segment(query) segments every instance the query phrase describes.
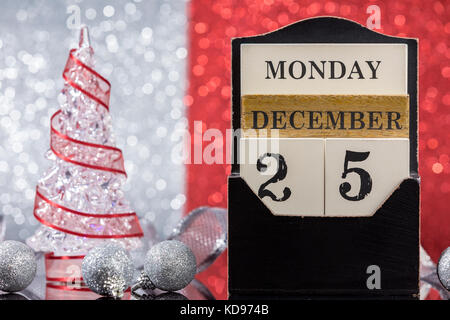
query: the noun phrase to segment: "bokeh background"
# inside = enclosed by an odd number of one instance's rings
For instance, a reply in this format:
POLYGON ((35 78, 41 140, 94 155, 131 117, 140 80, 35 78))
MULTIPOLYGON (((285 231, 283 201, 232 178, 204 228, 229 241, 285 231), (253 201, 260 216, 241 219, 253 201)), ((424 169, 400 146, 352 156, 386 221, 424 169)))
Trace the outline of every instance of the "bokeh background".
MULTIPOLYGON (((193 121, 203 121, 202 131, 216 127, 224 133, 230 126, 230 68, 231 38, 265 33, 304 18, 327 15, 344 17, 366 25, 369 17, 367 7, 377 5, 381 11, 379 31, 388 35, 419 38, 419 147, 422 211, 421 243, 435 262, 443 250, 450 245, 450 215, 448 207, 450 192, 450 42, 450 0, 347 1, 241 0, 118 0, 112 1, 54 0, 3 0, 0 5, 0 173, 0 213, 7 218, 6 238, 23 240, 32 233, 37 224, 32 215, 35 185, 47 163, 43 156, 49 145, 49 116, 58 109, 56 97, 63 84, 61 75, 70 48, 76 46, 78 25, 83 22, 89 26, 97 61, 96 69, 112 82, 111 111, 118 146, 123 150, 128 177, 125 192, 142 221, 153 225, 158 238, 163 239, 182 215, 201 205, 227 207, 227 177, 231 167, 225 164, 201 165, 176 163, 172 156, 180 142, 173 132, 188 128, 193 136, 193 121)), ((218 298, 226 298, 226 254, 223 254, 200 278, 218 298)), ((432 292, 428 298, 436 298, 437 294, 432 292)))
MULTIPOLYGON (((241 1, 223 0, 212 1, 204 0, 191 0, 189 7, 189 63, 188 67, 189 85, 188 94, 185 99, 188 119, 202 120, 205 124, 204 129, 212 127, 219 128, 224 132, 230 125, 230 72, 231 38, 266 33, 304 18, 328 15, 343 17, 366 25, 369 15, 366 8, 376 4, 381 10, 381 25, 377 31, 394 36, 419 38, 419 161, 422 187, 421 192, 422 225, 421 230, 421 243, 435 262, 446 247, 450 246, 450 162, 450 41, 450 1, 443 0, 437 1, 406 0, 386 1, 326 1, 265 0, 255 1, 245 0, 241 1)), ((187 210, 205 203, 212 205, 226 206, 226 177, 230 170, 229 166, 224 165, 210 166, 193 166, 188 166, 187 175, 188 186, 187 193, 187 210)), ((208 283, 216 294, 224 297, 222 277, 226 264, 224 255, 209 272, 208 283)), ((437 294, 433 291, 429 298, 436 298, 437 294)))
POLYGON ((63 85, 62 74, 70 48, 78 46, 79 24, 83 23, 89 25, 91 42, 95 52, 96 70, 110 81, 112 86, 110 107, 117 144, 123 151, 128 179, 124 189, 130 202, 144 224, 148 222, 154 224, 160 238, 168 235, 180 217, 186 200, 184 184, 184 168, 182 164, 171 161, 172 148, 178 143, 170 137, 177 127, 188 127, 182 100, 186 89, 185 63, 187 55, 186 42, 186 3, 182 1, 15 1, 1 1, 0 8, 0 85, 0 203, 1 213, 6 216, 6 238, 24 240, 32 234, 38 223, 32 215, 36 182, 50 163, 43 156, 49 148, 49 118, 58 108, 57 96, 63 85))

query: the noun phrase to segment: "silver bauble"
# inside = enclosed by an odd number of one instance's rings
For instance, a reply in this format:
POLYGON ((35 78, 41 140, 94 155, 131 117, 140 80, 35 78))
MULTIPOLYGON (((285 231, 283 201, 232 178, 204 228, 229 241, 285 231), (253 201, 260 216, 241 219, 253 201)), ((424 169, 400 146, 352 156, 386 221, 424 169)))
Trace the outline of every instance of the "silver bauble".
POLYGON ((444 287, 448 290, 450 290, 450 247, 449 247, 443 251, 439 260, 437 267, 437 273, 440 281, 444 287))
POLYGON ((160 294, 155 297, 154 296, 154 300, 189 300, 186 296, 180 293, 174 292, 166 292, 161 294, 160 294))
POLYGON ((5 300, 17 301, 22 300, 29 300, 24 296, 20 294, 13 293, 10 293, 6 294, 0 294, 0 301, 5 300))
POLYGON ((113 243, 108 243, 96 247, 89 251, 83 260, 82 265, 82 272, 83 280, 90 289, 96 293, 105 296, 109 296, 117 298, 122 297, 124 292, 130 285, 133 279, 134 268, 131 260, 126 250, 120 246, 113 243))
POLYGON ((17 292, 22 290, 29 286, 35 277, 37 265, 35 255, 32 249, 23 243, 15 241, 5 241, 0 244, 0 290, 7 292, 17 292))
POLYGON ((149 277, 152 283, 158 288, 167 291, 177 291, 187 286, 194 278, 197 270, 196 259, 191 249, 181 242, 176 240, 167 240, 154 245, 149 251, 146 256, 144 267, 145 274, 149 277))

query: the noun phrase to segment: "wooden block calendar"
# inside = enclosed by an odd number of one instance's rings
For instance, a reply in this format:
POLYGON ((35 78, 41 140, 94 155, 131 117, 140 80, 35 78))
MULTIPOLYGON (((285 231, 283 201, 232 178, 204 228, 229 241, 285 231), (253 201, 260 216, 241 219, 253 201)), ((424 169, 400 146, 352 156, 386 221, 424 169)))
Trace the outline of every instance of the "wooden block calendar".
POLYGON ((229 178, 229 294, 232 299, 253 297, 315 299, 331 298, 392 299, 419 299, 419 188, 417 150, 417 40, 391 37, 371 31, 360 25, 345 19, 323 17, 301 21, 270 33, 259 36, 232 39, 232 119, 234 132, 232 173, 229 178))

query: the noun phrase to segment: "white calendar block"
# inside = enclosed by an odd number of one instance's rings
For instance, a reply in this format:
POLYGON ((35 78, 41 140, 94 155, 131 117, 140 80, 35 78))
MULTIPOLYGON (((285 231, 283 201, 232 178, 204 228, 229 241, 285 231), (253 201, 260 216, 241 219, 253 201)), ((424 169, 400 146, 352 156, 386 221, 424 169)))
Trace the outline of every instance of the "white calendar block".
POLYGON ((343 216, 356 217, 373 215, 404 179, 409 178, 409 139, 343 139, 334 138, 326 139, 325 152, 325 216, 343 216))
POLYGON ((246 138, 240 140, 240 174, 252 190, 274 215, 295 216, 324 216, 324 139, 283 138, 279 139, 263 138, 246 138))

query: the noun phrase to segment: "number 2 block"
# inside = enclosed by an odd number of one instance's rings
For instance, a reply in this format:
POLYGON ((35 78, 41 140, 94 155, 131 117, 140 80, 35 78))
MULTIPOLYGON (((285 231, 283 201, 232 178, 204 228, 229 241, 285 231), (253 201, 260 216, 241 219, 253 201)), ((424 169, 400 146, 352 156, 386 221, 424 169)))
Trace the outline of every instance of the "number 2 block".
POLYGON ((325 139, 305 138, 283 138, 279 139, 263 138, 245 138, 240 140, 240 174, 252 190, 274 215, 295 216, 324 216, 324 153, 325 139))
POLYGON ((326 139, 325 148, 325 216, 346 216, 350 217, 369 216, 373 215, 377 210, 403 180, 409 177, 409 139, 326 139))

